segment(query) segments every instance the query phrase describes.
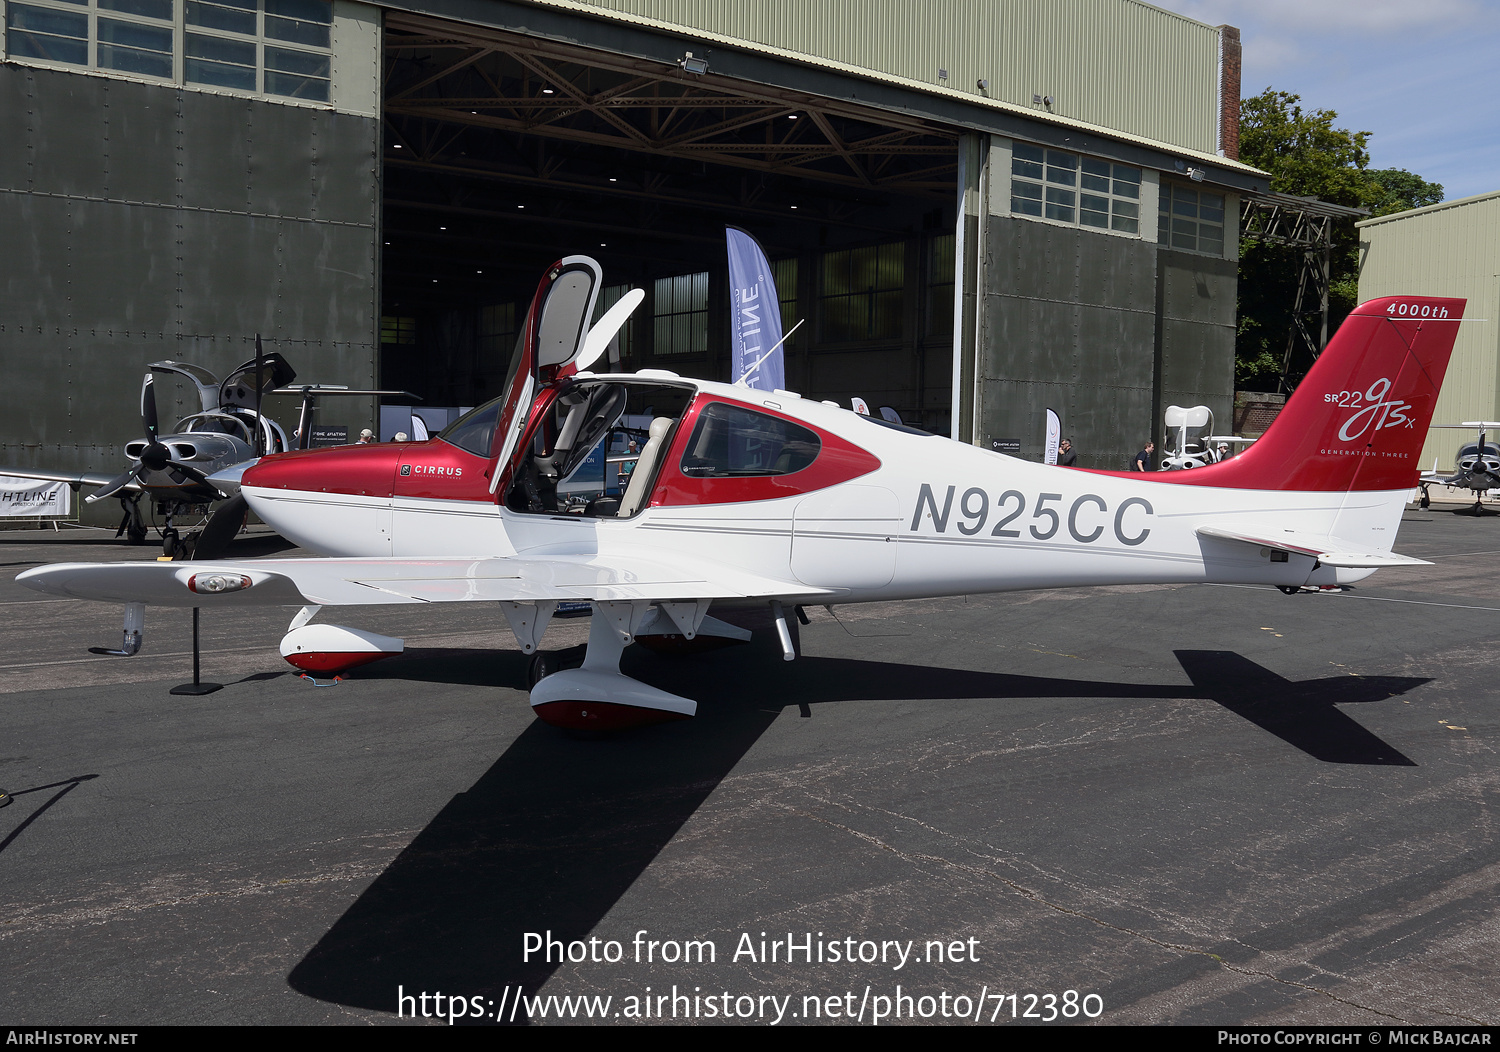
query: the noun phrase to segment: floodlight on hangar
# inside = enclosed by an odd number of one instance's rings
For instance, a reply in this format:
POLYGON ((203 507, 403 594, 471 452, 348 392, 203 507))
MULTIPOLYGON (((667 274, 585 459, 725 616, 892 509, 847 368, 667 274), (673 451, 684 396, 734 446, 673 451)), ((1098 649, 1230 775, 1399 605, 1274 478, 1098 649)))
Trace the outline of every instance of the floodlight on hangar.
POLYGON ((678 60, 678 65, 686 72, 698 75, 706 74, 710 68, 706 59, 695 57, 692 51, 686 51, 682 58, 678 60))

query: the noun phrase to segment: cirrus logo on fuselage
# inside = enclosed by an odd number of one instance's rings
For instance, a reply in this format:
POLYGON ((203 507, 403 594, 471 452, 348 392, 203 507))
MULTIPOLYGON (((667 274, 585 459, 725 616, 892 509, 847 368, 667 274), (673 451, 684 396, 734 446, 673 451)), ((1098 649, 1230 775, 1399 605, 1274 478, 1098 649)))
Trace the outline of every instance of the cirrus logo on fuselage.
POLYGON ((462 476, 463 467, 452 467, 433 465, 421 465, 401 464, 400 469, 400 475, 404 477, 414 476, 427 476, 436 475, 452 477, 462 476))

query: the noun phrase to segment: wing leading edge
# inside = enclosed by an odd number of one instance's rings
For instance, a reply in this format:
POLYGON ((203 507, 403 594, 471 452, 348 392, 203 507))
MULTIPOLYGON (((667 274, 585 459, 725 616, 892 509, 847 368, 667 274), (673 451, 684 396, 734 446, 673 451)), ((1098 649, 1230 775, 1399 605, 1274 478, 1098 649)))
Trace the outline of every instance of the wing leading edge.
POLYGON ((71 563, 34 568, 18 575, 17 581, 36 590, 77 599, 183 607, 227 605, 308 605, 347 606, 448 602, 629 601, 765 598, 813 600, 838 594, 838 590, 817 588, 717 566, 697 566, 679 559, 669 566, 646 558, 588 555, 537 558, 345 559, 294 559, 245 562, 71 563))
MULTIPOLYGON (((107 474, 88 472, 79 473, 53 472, 43 470, 0 467, 0 475, 49 482, 60 482, 67 483, 75 487, 88 486, 103 486, 114 480, 116 476, 107 474)), ((139 491, 142 487, 136 482, 132 482, 122 487, 122 490, 139 491)))

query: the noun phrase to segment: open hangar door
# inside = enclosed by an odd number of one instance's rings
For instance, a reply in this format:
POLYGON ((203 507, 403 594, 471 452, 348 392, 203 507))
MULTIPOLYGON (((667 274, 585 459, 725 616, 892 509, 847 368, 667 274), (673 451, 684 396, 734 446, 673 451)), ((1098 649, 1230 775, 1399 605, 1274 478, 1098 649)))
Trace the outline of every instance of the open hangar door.
POLYGON ((957 132, 916 118, 714 74, 710 52, 707 72, 485 27, 387 10, 385 38, 381 383, 418 392, 429 405, 473 405, 498 393, 522 315, 545 265, 567 254, 591 254, 603 264, 607 288, 600 310, 631 286, 648 294, 623 339, 621 369, 660 368, 712 379, 730 380, 725 224, 742 227, 758 238, 776 270, 784 328, 806 319, 787 343, 787 384, 807 396, 894 406, 909 423, 947 433, 951 390, 957 132))

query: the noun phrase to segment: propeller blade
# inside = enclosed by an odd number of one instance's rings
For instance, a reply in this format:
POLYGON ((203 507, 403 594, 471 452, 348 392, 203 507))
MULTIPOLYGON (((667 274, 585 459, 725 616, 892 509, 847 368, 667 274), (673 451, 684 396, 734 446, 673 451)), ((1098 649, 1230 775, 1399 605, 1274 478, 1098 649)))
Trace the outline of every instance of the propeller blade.
POLYGON ((154 378, 152 373, 148 371, 145 375, 141 393, 141 410, 143 426, 148 443, 155 443, 158 436, 158 430, 159 424, 156 403, 154 395, 154 378))
POLYGON ((190 481, 195 485, 206 487, 212 491, 216 500, 222 500, 228 496, 210 481, 205 473, 196 467, 176 461, 169 461, 166 466, 177 476, 177 482, 190 481))
POLYGON ((221 556, 243 525, 248 511, 248 503, 243 493, 238 493, 216 509, 199 536, 193 552, 193 559, 215 559, 221 556))
POLYGON ((101 488, 85 498, 85 503, 93 503, 114 496, 131 483, 135 481, 140 470, 138 466, 132 468, 121 475, 110 481, 101 488))
POLYGON ((176 461, 168 460, 164 466, 198 483, 212 485, 208 480, 208 475, 195 466, 176 461))

